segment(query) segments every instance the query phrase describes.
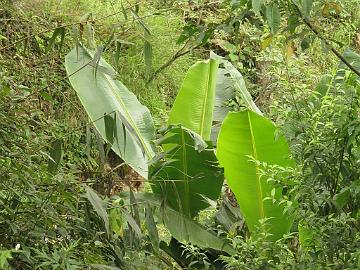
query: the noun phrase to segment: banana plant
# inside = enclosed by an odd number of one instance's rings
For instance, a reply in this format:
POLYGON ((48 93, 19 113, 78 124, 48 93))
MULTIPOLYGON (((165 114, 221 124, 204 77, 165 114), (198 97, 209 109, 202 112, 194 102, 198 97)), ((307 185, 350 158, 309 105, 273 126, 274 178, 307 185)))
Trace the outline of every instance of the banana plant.
POLYGON ((118 155, 139 174, 147 179, 148 175, 148 163, 154 156, 154 152, 152 148, 151 142, 154 138, 154 127, 152 118, 149 110, 138 101, 135 95, 131 92, 119 81, 114 79, 113 76, 116 72, 101 56, 102 51, 101 47, 96 53, 87 49, 81 45, 77 45, 65 58, 65 65, 68 77, 82 104, 94 125, 104 140, 111 144, 113 150, 118 155), (114 130, 109 131, 107 124, 110 116, 112 119, 114 130), (109 133, 113 134, 109 139, 109 133))
POLYGON ((275 240, 280 238, 289 231, 292 221, 290 217, 284 213, 284 207, 279 204, 282 194, 282 189, 267 180, 266 175, 262 175, 261 167, 261 163, 265 163, 269 165, 275 165, 283 167, 290 167, 294 165, 291 159, 288 145, 283 135, 276 139, 276 127, 271 121, 260 115, 249 110, 237 112, 230 112, 225 119, 223 123, 219 134, 217 148, 217 155, 220 165, 224 167, 227 182, 234 193, 239 204, 241 212, 250 231, 255 232, 260 225, 260 221, 267 219, 266 228, 271 235, 270 239, 275 240))

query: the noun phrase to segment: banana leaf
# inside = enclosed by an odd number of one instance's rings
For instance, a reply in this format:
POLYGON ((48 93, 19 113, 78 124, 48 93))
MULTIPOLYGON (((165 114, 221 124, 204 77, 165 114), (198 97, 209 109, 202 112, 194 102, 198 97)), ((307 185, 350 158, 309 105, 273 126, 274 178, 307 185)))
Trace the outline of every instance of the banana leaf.
POLYGON ((77 48, 72 50, 65 58, 65 66, 71 84, 78 96, 87 113, 104 140, 111 144, 111 149, 138 173, 146 179, 148 175, 148 162, 155 155, 150 142, 154 139, 154 127, 151 115, 148 109, 139 102, 134 94, 127 89, 120 81, 114 79, 111 75, 116 73, 112 67, 101 57, 101 50, 96 53, 88 50, 78 44, 77 48), (110 132, 107 130, 104 119, 102 119, 107 115, 111 116, 115 122, 115 129, 110 132), (108 134, 113 134, 114 138, 111 140, 108 134))
POLYGON ((268 181, 266 175, 260 175, 266 171, 261 172, 261 164, 250 159, 252 158, 257 161, 264 162, 269 165, 277 165, 283 167, 293 166, 293 162, 290 158, 289 148, 284 137, 276 138, 276 127, 271 121, 256 113, 249 110, 239 112, 231 112, 225 119, 221 128, 218 140, 217 149, 217 155, 220 165, 224 167, 226 179, 231 189, 234 193, 240 206, 240 210, 250 231, 254 233, 262 220, 267 219, 266 228, 271 235, 271 239, 276 240, 280 238, 289 231, 292 221, 290 217, 283 213, 284 211, 283 206, 279 205, 279 201, 282 196, 282 189, 274 186, 274 184, 268 181))
POLYGON ((150 168, 150 181, 152 185, 153 192, 160 195, 171 207, 189 217, 195 217, 199 211, 209 206, 204 197, 208 198, 212 200, 217 200, 220 194, 224 178, 223 173, 223 169, 219 168, 215 153, 213 148, 207 146, 206 144, 198 134, 194 133, 189 130, 178 125, 179 126, 170 126, 164 133, 162 138, 158 141, 158 145, 165 149, 165 152, 161 153, 157 159, 150 168))
POLYGON ((180 124, 200 135, 205 141, 209 141, 210 139, 213 116, 215 96, 215 89, 218 65, 218 61, 213 59, 205 61, 198 62, 191 67, 190 68, 184 79, 180 90, 177 96, 169 116, 168 125, 175 124, 180 124))

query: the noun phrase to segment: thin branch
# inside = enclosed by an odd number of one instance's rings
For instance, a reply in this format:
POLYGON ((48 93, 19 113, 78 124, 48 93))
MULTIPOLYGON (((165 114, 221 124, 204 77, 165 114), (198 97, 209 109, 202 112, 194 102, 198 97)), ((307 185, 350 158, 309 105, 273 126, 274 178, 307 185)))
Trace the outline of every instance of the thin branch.
POLYGON ((314 34, 324 42, 326 46, 328 46, 331 51, 343 62, 346 66, 358 76, 360 77, 360 71, 359 71, 349 62, 343 57, 341 53, 334 48, 326 38, 322 36, 316 28, 311 23, 308 19, 304 17, 300 9, 296 3, 292 0, 292 2, 294 5, 298 13, 303 21, 314 34))
POLYGON ((148 79, 147 84, 148 84, 154 80, 160 73, 168 67, 175 61, 180 57, 181 57, 189 53, 195 49, 201 46, 203 44, 199 44, 190 48, 190 49, 184 51, 184 50, 187 45, 189 41, 188 39, 183 46, 165 63, 161 66, 155 71, 153 72, 152 76, 148 79))
POLYGON ((22 98, 15 100, 17 102, 21 102, 28 99, 30 97, 36 94, 41 92, 50 87, 56 85, 61 82, 64 81, 79 72, 86 67, 90 65, 93 61, 94 60, 91 60, 83 66, 76 70, 72 73, 56 81, 49 84, 42 88, 38 89, 34 91, 30 94, 22 98))

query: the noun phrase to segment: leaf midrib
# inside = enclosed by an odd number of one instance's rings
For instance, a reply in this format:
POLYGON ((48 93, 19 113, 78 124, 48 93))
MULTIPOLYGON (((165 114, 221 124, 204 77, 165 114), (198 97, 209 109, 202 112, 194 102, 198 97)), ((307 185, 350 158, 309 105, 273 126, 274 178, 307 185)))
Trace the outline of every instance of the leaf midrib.
POLYGON ((210 59, 209 65, 209 69, 207 72, 206 84, 206 88, 205 95, 203 103, 201 116, 200 125, 200 134, 202 138, 207 139, 209 138, 204 138, 204 133, 203 135, 204 130, 204 126, 206 110, 207 103, 208 101, 209 83, 212 72, 212 65, 213 63, 210 59))
POLYGON ((115 91, 115 86, 114 88, 113 83, 108 77, 108 75, 104 74, 104 76, 109 85, 110 85, 111 91, 119 102, 126 115, 134 129, 144 148, 148 159, 152 159, 152 155, 147 146, 147 145, 143 139, 142 135, 134 121, 130 113, 127 109, 121 97, 117 91, 115 91))
MULTIPOLYGON (((259 169, 255 162, 255 176, 256 180, 258 197, 259 209, 261 219, 265 218, 264 212, 263 199, 263 192, 259 175, 259 169)), ((250 129, 250 133, 252 146, 253 159, 258 160, 258 155, 257 155, 255 138, 253 132, 252 124, 250 114, 251 113, 247 112, 248 120, 250 129)))
POLYGON ((183 152, 182 150, 182 158, 183 162, 182 164, 184 177, 185 189, 185 196, 184 204, 186 204, 182 206, 186 211, 185 213, 190 215, 191 216, 189 208, 189 201, 190 197, 189 195, 190 191, 189 184, 187 165, 187 158, 186 143, 183 129, 181 129, 181 140, 183 152))

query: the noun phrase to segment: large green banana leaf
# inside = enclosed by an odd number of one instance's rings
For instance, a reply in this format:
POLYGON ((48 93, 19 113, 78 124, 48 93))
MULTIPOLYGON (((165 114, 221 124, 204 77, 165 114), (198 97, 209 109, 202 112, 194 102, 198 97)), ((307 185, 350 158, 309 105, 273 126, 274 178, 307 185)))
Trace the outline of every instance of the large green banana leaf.
POLYGON ((259 220, 267 218, 267 228, 272 235, 271 238, 275 240, 281 238, 283 234, 288 232, 292 223, 291 219, 287 215, 283 214, 283 207, 278 204, 282 192, 281 188, 275 188, 271 182, 268 182, 266 177, 261 177, 260 167, 259 163, 253 161, 251 157, 258 161, 267 163, 269 165, 276 165, 284 167, 293 166, 293 162, 290 158, 289 148, 284 137, 276 138, 276 127, 271 121, 256 113, 249 110, 239 112, 231 112, 225 119, 221 128, 218 140, 217 149, 217 156, 221 165, 225 170, 225 176, 230 187, 234 193, 239 203, 241 212, 245 219, 250 231, 254 232, 259 224, 259 220), (275 198, 275 203, 271 198, 275 198))
POLYGON ((198 62, 191 67, 190 68, 183 81, 182 85, 169 116, 168 125, 175 124, 181 124, 185 127, 199 134, 204 140, 208 141, 210 140, 211 128, 213 119, 213 115, 215 95, 215 88, 218 65, 218 61, 213 59, 205 61, 198 62))
POLYGON ((182 213, 188 217, 193 217, 201 210, 209 206, 205 201, 204 196, 216 201, 220 194, 224 178, 222 169, 218 167, 218 163, 213 148, 207 148, 205 143, 200 136, 180 126, 172 126, 166 130, 163 138, 158 143, 166 152, 161 153, 158 161, 154 163, 150 170, 150 180, 152 180, 152 188, 154 192, 158 194, 174 209, 182 213))
POLYGON ((148 161, 155 155, 150 144, 154 137, 154 128, 152 118, 149 110, 138 101, 135 95, 131 92, 119 81, 112 78, 108 73, 115 73, 112 67, 101 58, 99 57, 98 62, 94 68, 94 53, 81 46, 74 49, 66 56, 65 61, 66 70, 70 81, 87 113, 97 129, 104 139, 111 143, 113 151, 118 155, 137 172, 142 176, 147 178, 148 172, 148 161), (105 114, 111 116, 116 122, 115 129, 112 133, 116 137, 110 142, 104 119, 105 114))

